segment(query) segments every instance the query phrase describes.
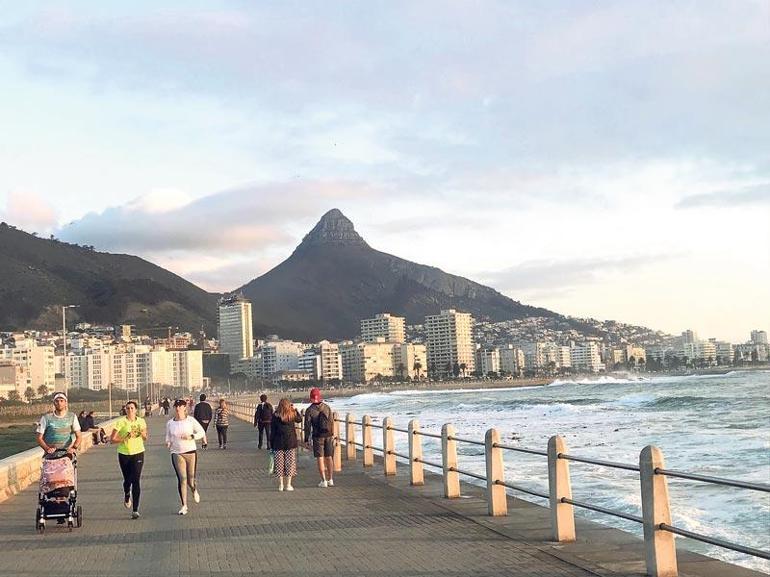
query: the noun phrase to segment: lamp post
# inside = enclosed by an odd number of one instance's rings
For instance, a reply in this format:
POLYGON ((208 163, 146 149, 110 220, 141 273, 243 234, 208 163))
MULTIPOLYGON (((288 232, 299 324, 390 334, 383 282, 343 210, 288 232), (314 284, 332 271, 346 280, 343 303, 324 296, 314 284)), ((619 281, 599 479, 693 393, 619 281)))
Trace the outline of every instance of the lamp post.
POLYGON ((63 347, 64 381, 64 390, 65 394, 68 394, 67 367, 66 344, 66 310, 72 308, 76 308, 81 305, 77 305, 72 304, 68 305, 62 305, 62 327, 63 347))

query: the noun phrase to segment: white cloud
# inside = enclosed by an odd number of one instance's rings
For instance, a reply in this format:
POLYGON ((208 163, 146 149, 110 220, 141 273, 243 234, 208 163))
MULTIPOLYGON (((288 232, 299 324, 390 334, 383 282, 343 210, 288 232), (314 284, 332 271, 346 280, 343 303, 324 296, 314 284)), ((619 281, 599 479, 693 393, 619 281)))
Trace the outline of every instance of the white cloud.
POLYGON ((56 226, 58 218, 57 210, 49 201, 39 194, 32 192, 15 190, 7 194, 6 201, 6 207, 4 211, 0 211, 0 219, 14 225, 31 232, 47 233, 56 226))

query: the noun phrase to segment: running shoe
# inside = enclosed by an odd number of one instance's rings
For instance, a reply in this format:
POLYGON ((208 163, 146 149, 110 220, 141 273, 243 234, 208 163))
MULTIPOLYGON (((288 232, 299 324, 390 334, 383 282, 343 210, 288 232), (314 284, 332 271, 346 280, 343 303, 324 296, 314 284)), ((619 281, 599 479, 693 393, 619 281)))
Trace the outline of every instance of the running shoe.
POLYGON ((327 484, 329 487, 333 487, 334 486, 334 482, 333 479, 329 479, 327 482, 327 484))
POLYGON ((328 486, 328 484, 326 480, 322 480, 318 485, 319 488, 327 488, 328 486))
POLYGON ((130 509, 132 506, 132 500, 130 495, 126 495, 124 498, 124 506, 126 509, 130 509))
POLYGON ((288 491, 294 491, 294 487, 292 485, 288 485, 285 490, 288 491))
POLYGON ((134 519, 138 519, 140 518, 140 514, 138 511, 134 511, 133 513, 132 511, 131 518, 134 519))
POLYGON ((188 509, 187 506, 182 506, 178 513, 180 515, 185 515, 188 513, 188 509))
POLYGON ((284 487, 285 486, 281 485, 278 488, 279 493, 284 491, 284 487))
POLYGON ((195 489, 193 493, 193 498, 195 502, 196 503, 200 503, 201 498, 199 493, 197 489, 195 489))

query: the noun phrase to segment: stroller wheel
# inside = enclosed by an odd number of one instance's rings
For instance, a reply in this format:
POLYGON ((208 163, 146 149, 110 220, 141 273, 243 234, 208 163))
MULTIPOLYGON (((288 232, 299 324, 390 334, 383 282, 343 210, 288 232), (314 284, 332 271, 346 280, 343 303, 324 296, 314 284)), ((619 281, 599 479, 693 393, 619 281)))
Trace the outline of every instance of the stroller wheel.
POLYGON ((45 532, 45 523, 39 522, 37 524, 37 532, 41 534, 45 532))
POLYGON ((83 519, 82 507, 78 506, 76 510, 76 525, 78 528, 82 527, 83 519))
POLYGON ((36 531, 39 527, 41 515, 41 508, 38 506, 36 510, 35 517, 35 525, 36 531))

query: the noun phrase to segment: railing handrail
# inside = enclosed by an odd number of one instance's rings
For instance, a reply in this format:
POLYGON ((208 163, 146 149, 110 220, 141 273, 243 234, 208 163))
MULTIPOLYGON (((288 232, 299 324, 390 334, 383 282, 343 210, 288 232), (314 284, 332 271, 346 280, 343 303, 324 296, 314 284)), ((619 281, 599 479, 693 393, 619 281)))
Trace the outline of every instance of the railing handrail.
MULTIPOLYGON (((442 434, 421 431, 418 427, 406 429, 394 426, 389 418, 383 419, 381 425, 371 422, 372 417, 368 416, 366 421, 335 419, 338 423, 381 428, 385 435, 390 431, 437 439, 447 442, 457 442, 487 447, 487 476, 463 469, 456 465, 456 461, 439 463, 424 459, 420 456, 415 456, 407 455, 395 451, 392 439, 383 448, 358 443, 354 440, 347 441, 356 446, 380 452, 385 456, 399 457, 410 463, 417 463, 444 470, 445 484, 448 474, 463 475, 486 482, 489 490, 494 486, 500 486, 541 498, 550 499, 551 507, 572 506, 646 525, 645 517, 615 510, 572 498, 571 490, 554 500, 553 485, 549 494, 508 482, 503 478, 489 478, 489 468, 489 450, 500 449, 546 457, 554 461, 569 461, 634 472, 644 476, 641 464, 637 465, 571 454, 566 452, 566 445, 562 443, 554 453, 548 453, 553 449, 549 441, 549 452, 497 442, 498 434, 490 439, 488 434, 486 442, 457 436, 451 426, 445 425, 442 434)), ((717 477, 657 467, 648 468, 646 475, 678 478, 770 493, 770 485, 717 477)), ((726 541, 676 527, 668 523, 655 521, 653 530, 664 531, 763 559, 770 559, 770 552, 726 541)), ((666 511, 668 508, 668 498, 666 493, 666 511)), ((444 445, 442 453, 449 449, 444 445)), ((451 495, 444 492, 447 497, 460 495, 451 495)), ((659 464, 663 465, 662 456, 659 464)), ((551 473, 549 464, 549 479, 551 473)))

